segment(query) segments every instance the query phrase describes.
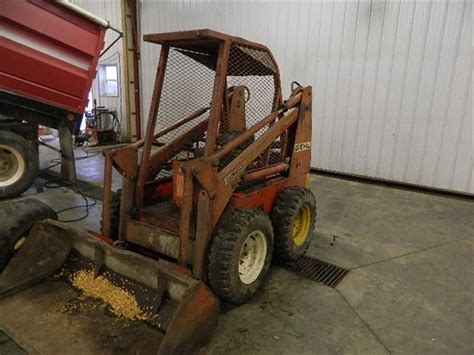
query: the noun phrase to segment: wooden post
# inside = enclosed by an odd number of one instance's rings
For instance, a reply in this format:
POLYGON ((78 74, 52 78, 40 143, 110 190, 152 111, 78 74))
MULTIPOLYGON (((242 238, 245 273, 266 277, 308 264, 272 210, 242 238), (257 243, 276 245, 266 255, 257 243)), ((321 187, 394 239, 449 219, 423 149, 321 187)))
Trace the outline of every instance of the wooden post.
POLYGON ((124 83, 122 93, 125 100, 125 115, 122 119, 126 122, 126 140, 132 142, 141 139, 141 121, 140 98, 140 88, 138 44, 137 16, 137 4, 136 0, 121 0, 121 9, 124 37, 122 41, 123 47, 123 53, 124 63, 123 67, 124 77, 124 83))
POLYGON ((111 195, 112 193, 111 189, 112 179, 112 152, 106 150, 104 153, 105 160, 104 167, 104 178, 103 197, 102 220, 102 226, 101 232, 106 236, 110 237, 111 225, 111 195))

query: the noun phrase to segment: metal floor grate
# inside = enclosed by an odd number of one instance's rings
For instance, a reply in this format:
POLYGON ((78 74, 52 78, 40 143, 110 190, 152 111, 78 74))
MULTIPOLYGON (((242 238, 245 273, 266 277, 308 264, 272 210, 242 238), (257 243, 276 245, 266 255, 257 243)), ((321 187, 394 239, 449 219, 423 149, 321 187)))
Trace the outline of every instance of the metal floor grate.
POLYGON ((285 269, 312 280, 322 283, 327 286, 334 288, 338 285, 343 278, 348 274, 349 270, 340 267, 309 256, 302 256, 301 258, 284 266, 285 269))

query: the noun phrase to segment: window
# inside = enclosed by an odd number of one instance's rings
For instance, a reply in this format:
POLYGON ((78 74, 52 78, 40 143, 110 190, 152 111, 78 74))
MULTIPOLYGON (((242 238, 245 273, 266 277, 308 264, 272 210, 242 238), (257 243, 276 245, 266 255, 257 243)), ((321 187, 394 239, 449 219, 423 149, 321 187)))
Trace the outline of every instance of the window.
POLYGON ((119 92, 118 91, 118 68, 117 64, 104 64, 100 65, 99 72, 100 84, 101 88, 101 96, 118 96, 119 92))

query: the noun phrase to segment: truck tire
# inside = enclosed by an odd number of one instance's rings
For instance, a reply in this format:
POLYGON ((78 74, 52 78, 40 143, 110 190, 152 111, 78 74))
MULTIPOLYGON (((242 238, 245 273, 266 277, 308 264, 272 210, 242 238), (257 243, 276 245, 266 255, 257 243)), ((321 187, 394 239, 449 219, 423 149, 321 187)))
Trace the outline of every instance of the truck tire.
POLYGON ((57 220, 57 216, 56 212, 46 204, 36 199, 31 198, 22 200, 0 203, 0 273, 1 273, 13 255, 21 246, 24 242, 28 232, 35 223, 41 220, 49 218, 57 220))
POLYGON ((281 191, 278 195, 270 214, 275 234, 275 256, 277 260, 283 262, 295 260, 302 256, 309 246, 316 219, 316 201, 312 192, 308 189, 300 187, 289 187, 281 191))
POLYGON ((221 220, 211 242, 209 261, 209 270, 208 277, 211 288, 221 299, 237 304, 242 304, 255 294, 263 283, 270 266, 273 250, 273 232, 270 218, 259 210, 247 209, 236 209, 232 214, 221 220))
POLYGON ((16 133, 3 129, 0 133, 0 199, 4 199, 13 197, 19 195, 29 188, 34 182, 38 174, 38 156, 33 144, 23 137, 16 133))

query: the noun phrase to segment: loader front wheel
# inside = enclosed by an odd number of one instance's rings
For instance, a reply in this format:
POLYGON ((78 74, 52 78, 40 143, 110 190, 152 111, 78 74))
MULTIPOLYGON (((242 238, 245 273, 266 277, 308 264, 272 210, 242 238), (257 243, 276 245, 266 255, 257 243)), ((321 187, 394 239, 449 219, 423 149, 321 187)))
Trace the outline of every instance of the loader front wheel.
POLYGON ((273 247, 273 230, 269 217, 259 210, 247 209, 236 209, 232 214, 220 221, 219 225, 212 239, 209 260, 209 283, 212 289, 221 299, 238 304, 242 304, 255 294, 263 283, 271 262, 273 247))
POLYGON ((275 257, 280 261, 290 261, 295 260, 302 256, 309 246, 316 219, 316 201, 312 192, 308 189, 300 187, 289 187, 280 192, 278 195, 270 215, 272 221, 275 234, 275 257))

